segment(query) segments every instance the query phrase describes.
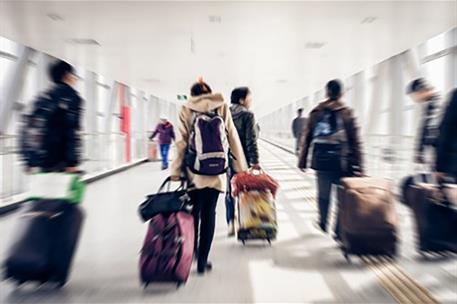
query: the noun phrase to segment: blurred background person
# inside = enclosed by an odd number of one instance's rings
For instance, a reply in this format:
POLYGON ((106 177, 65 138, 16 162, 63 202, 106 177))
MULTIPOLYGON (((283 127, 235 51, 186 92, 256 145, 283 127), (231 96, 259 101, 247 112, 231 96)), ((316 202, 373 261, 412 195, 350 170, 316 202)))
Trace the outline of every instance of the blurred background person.
MULTIPOLYGON (((192 168, 190 163, 186 161, 189 155, 192 135, 195 131, 194 118, 198 115, 213 115, 217 114, 224 122, 229 149, 234 157, 233 166, 236 172, 241 172, 247 169, 245 158, 241 144, 227 104, 225 103, 221 94, 213 94, 209 85, 201 80, 191 87, 191 97, 187 103, 183 105, 179 114, 179 119, 180 123, 178 137, 176 141, 176 157, 172 164, 171 171, 172 180, 177 181, 183 176, 187 177, 192 187, 189 193, 193 207, 192 212, 194 217, 195 231, 195 244, 197 263, 197 272, 202 275, 207 271, 212 269, 212 265, 208 260, 209 255, 214 235, 216 219, 216 206, 220 193, 225 193, 227 189, 227 177, 225 173, 216 175, 200 174, 193 173, 192 168)), ((204 142, 202 137, 201 146, 214 145, 214 143, 204 142)), ((214 142, 218 139, 210 139, 214 142)))
POLYGON ((25 126, 22 131, 21 146, 21 153, 24 159, 27 171, 32 171, 39 170, 45 172, 76 172, 80 170, 76 167, 80 164, 81 158, 81 149, 80 145, 81 141, 79 132, 83 101, 74 87, 78 79, 72 66, 66 62, 59 60, 50 65, 49 70, 49 75, 53 83, 52 87, 47 91, 39 96, 33 103, 33 111, 31 115, 26 118, 25 126))
POLYGON ((307 121, 305 117, 303 117, 303 113, 304 109, 300 107, 297 111, 297 116, 294 120, 293 118, 292 126, 292 130, 293 136, 295 139, 295 152, 298 157, 299 151, 299 147, 301 138, 303 135, 304 130, 306 126, 307 121))
POLYGON ((439 134, 437 140, 437 146, 435 170, 437 171, 438 177, 442 178, 446 175, 453 177, 455 182, 457 181, 457 89, 454 89, 450 96, 449 102, 445 110, 444 115, 439 128, 439 134))
POLYGON ((172 124, 165 115, 161 115, 159 124, 158 124, 149 139, 153 141, 158 134, 158 139, 160 148, 160 152, 162 161, 162 170, 168 169, 169 152, 171 143, 175 140, 174 128, 172 124))
MULTIPOLYGON (((308 151, 313 144, 313 151, 311 168, 317 171, 317 186, 318 196, 319 218, 317 225, 323 232, 327 232, 328 212, 330 208, 331 192, 333 185, 339 185, 341 177, 354 176, 362 176, 363 174, 361 145, 359 131, 352 109, 345 105, 341 99, 343 95, 343 84, 338 80, 332 80, 327 83, 326 88, 327 100, 321 103, 311 111, 305 131, 300 154, 298 167, 304 171, 307 167, 308 151)), ((337 219, 334 238, 339 240, 339 217, 337 214, 337 219)))
MULTIPOLYGON (((256 124, 254 113, 250 111, 252 104, 252 98, 251 93, 248 87, 238 87, 233 90, 231 94, 231 104, 230 109, 232 116, 243 150, 245 156, 246 162, 251 168, 260 169, 259 162, 259 155, 257 142, 258 136, 258 124, 256 124)), ((228 188, 225 199, 226 205, 226 218, 228 226, 228 236, 235 236, 235 227, 234 223, 235 217, 235 201, 231 194, 231 185, 230 181, 234 174, 234 171, 231 164, 228 171, 228 188)))
POLYGON ((432 159, 434 159, 435 150, 437 145, 437 139, 439 131, 440 114, 439 101, 440 97, 438 92, 423 78, 417 78, 408 85, 407 92, 415 102, 424 105, 422 115, 422 119, 418 133, 417 142, 415 152, 414 161, 419 164, 432 163, 432 159))

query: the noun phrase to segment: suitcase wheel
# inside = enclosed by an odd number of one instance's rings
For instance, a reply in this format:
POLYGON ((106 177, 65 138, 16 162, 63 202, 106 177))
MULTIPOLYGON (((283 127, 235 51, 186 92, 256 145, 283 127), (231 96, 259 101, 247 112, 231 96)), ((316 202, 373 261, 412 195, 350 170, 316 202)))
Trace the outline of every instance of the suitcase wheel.
POLYGON ((16 288, 19 288, 27 281, 23 280, 17 280, 19 281, 15 281, 15 284, 16 288))
POLYGON ((66 285, 66 281, 61 281, 57 283, 56 288, 56 289, 60 289, 64 287, 66 285))
POLYGON ((348 252, 344 250, 343 253, 344 258, 346 259, 347 263, 352 264, 352 262, 350 256, 348 252))

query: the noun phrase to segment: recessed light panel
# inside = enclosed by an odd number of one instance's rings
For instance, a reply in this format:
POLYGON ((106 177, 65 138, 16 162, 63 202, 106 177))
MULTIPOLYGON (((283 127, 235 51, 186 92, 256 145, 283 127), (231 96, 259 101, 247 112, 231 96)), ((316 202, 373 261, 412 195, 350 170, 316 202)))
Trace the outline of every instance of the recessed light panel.
POLYGON ((81 45, 91 45, 100 46, 100 43, 97 41, 93 39, 87 38, 70 38, 72 39, 67 39, 68 44, 69 43, 81 45))
POLYGON ((308 42, 305 44, 305 48, 308 49, 318 49, 322 48, 325 44, 325 42, 308 42))

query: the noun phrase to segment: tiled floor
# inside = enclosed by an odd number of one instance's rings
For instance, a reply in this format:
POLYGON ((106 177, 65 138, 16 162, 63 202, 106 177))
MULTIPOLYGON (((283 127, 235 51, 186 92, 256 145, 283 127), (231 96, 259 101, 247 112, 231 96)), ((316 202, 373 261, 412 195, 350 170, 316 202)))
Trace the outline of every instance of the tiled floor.
MULTIPOLYGON (((140 287, 138 276, 138 266, 139 252, 147 226, 141 222, 137 214, 137 207, 147 193, 154 193, 167 172, 160 172, 158 163, 148 163, 90 185, 84 204, 87 216, 80 245, 76 257, 71 279, 66 287, 60 291, 26 286, 16 291, 9 282, 0 282, 0 303, 175 303, 180 302, 203 303, 277 302, 324 303, 394 303, 394 299, 379 285, 376 275, 356 259, 350 265, 345 261, 339 249, 329 236, 323 235, 311 225, 316 215, 313 177, 311 173, 304 175, 293 167, 295 163, 294 156, 266 144, 262 144, 261 154, 263 167, 280 182, 282 187, 277 202, 279 229, 278 239, 270 246, 261 242, 253 242, 243 246, 234 239, 226 237, 225 212, 222 197, 218 209, 218 222, 211 258, 215 269, 203 277, 197 276, 194 269, 187 284, 177 290, 174 286, 162 285, 152 286, 145 290, 140 287)), ((418 263, 413 249, 403 251, 405 256, 399 259, 399 263, 412 275, 419 278, 440 300, 457 302, 457 281, 455 260, 432 263, 418 263)), ((0 219, 0 233, 7 236, 13 231, 16 214, 0 219)), ((7 246, 7 238, 0 237, 0 257, 4 257, 7 246)), ((410 222, 406 221, 402 225, 411 230, 410 222)))

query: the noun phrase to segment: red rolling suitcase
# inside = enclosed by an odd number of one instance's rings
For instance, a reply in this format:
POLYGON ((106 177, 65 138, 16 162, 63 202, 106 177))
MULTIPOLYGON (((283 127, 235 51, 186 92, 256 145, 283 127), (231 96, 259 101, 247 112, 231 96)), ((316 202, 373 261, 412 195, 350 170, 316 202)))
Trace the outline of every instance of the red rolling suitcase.
POLYGON ((194 246, 194 223, 192 215, 184 211, 160 214, 154 216, 150 221, 147 234, 141 251, 140 264, 140 279, 146 288, 150 282, 172 282, 177 283, 178 287, 187 281, 190 271, 193 258, 194 246))
POLYGON ((38 200, 27 203, 21 212, 19 224, 15 231, 10 249, 4 264, 5 272, 5 278, 15 280, 18 285, 30 281, 35 281, 43 283, 54 282, 60 287, 64 286, 68 278, 73 258, 78 241, 84 217, 82 210, 78 205, 70 204, 63 200, 38 200))

